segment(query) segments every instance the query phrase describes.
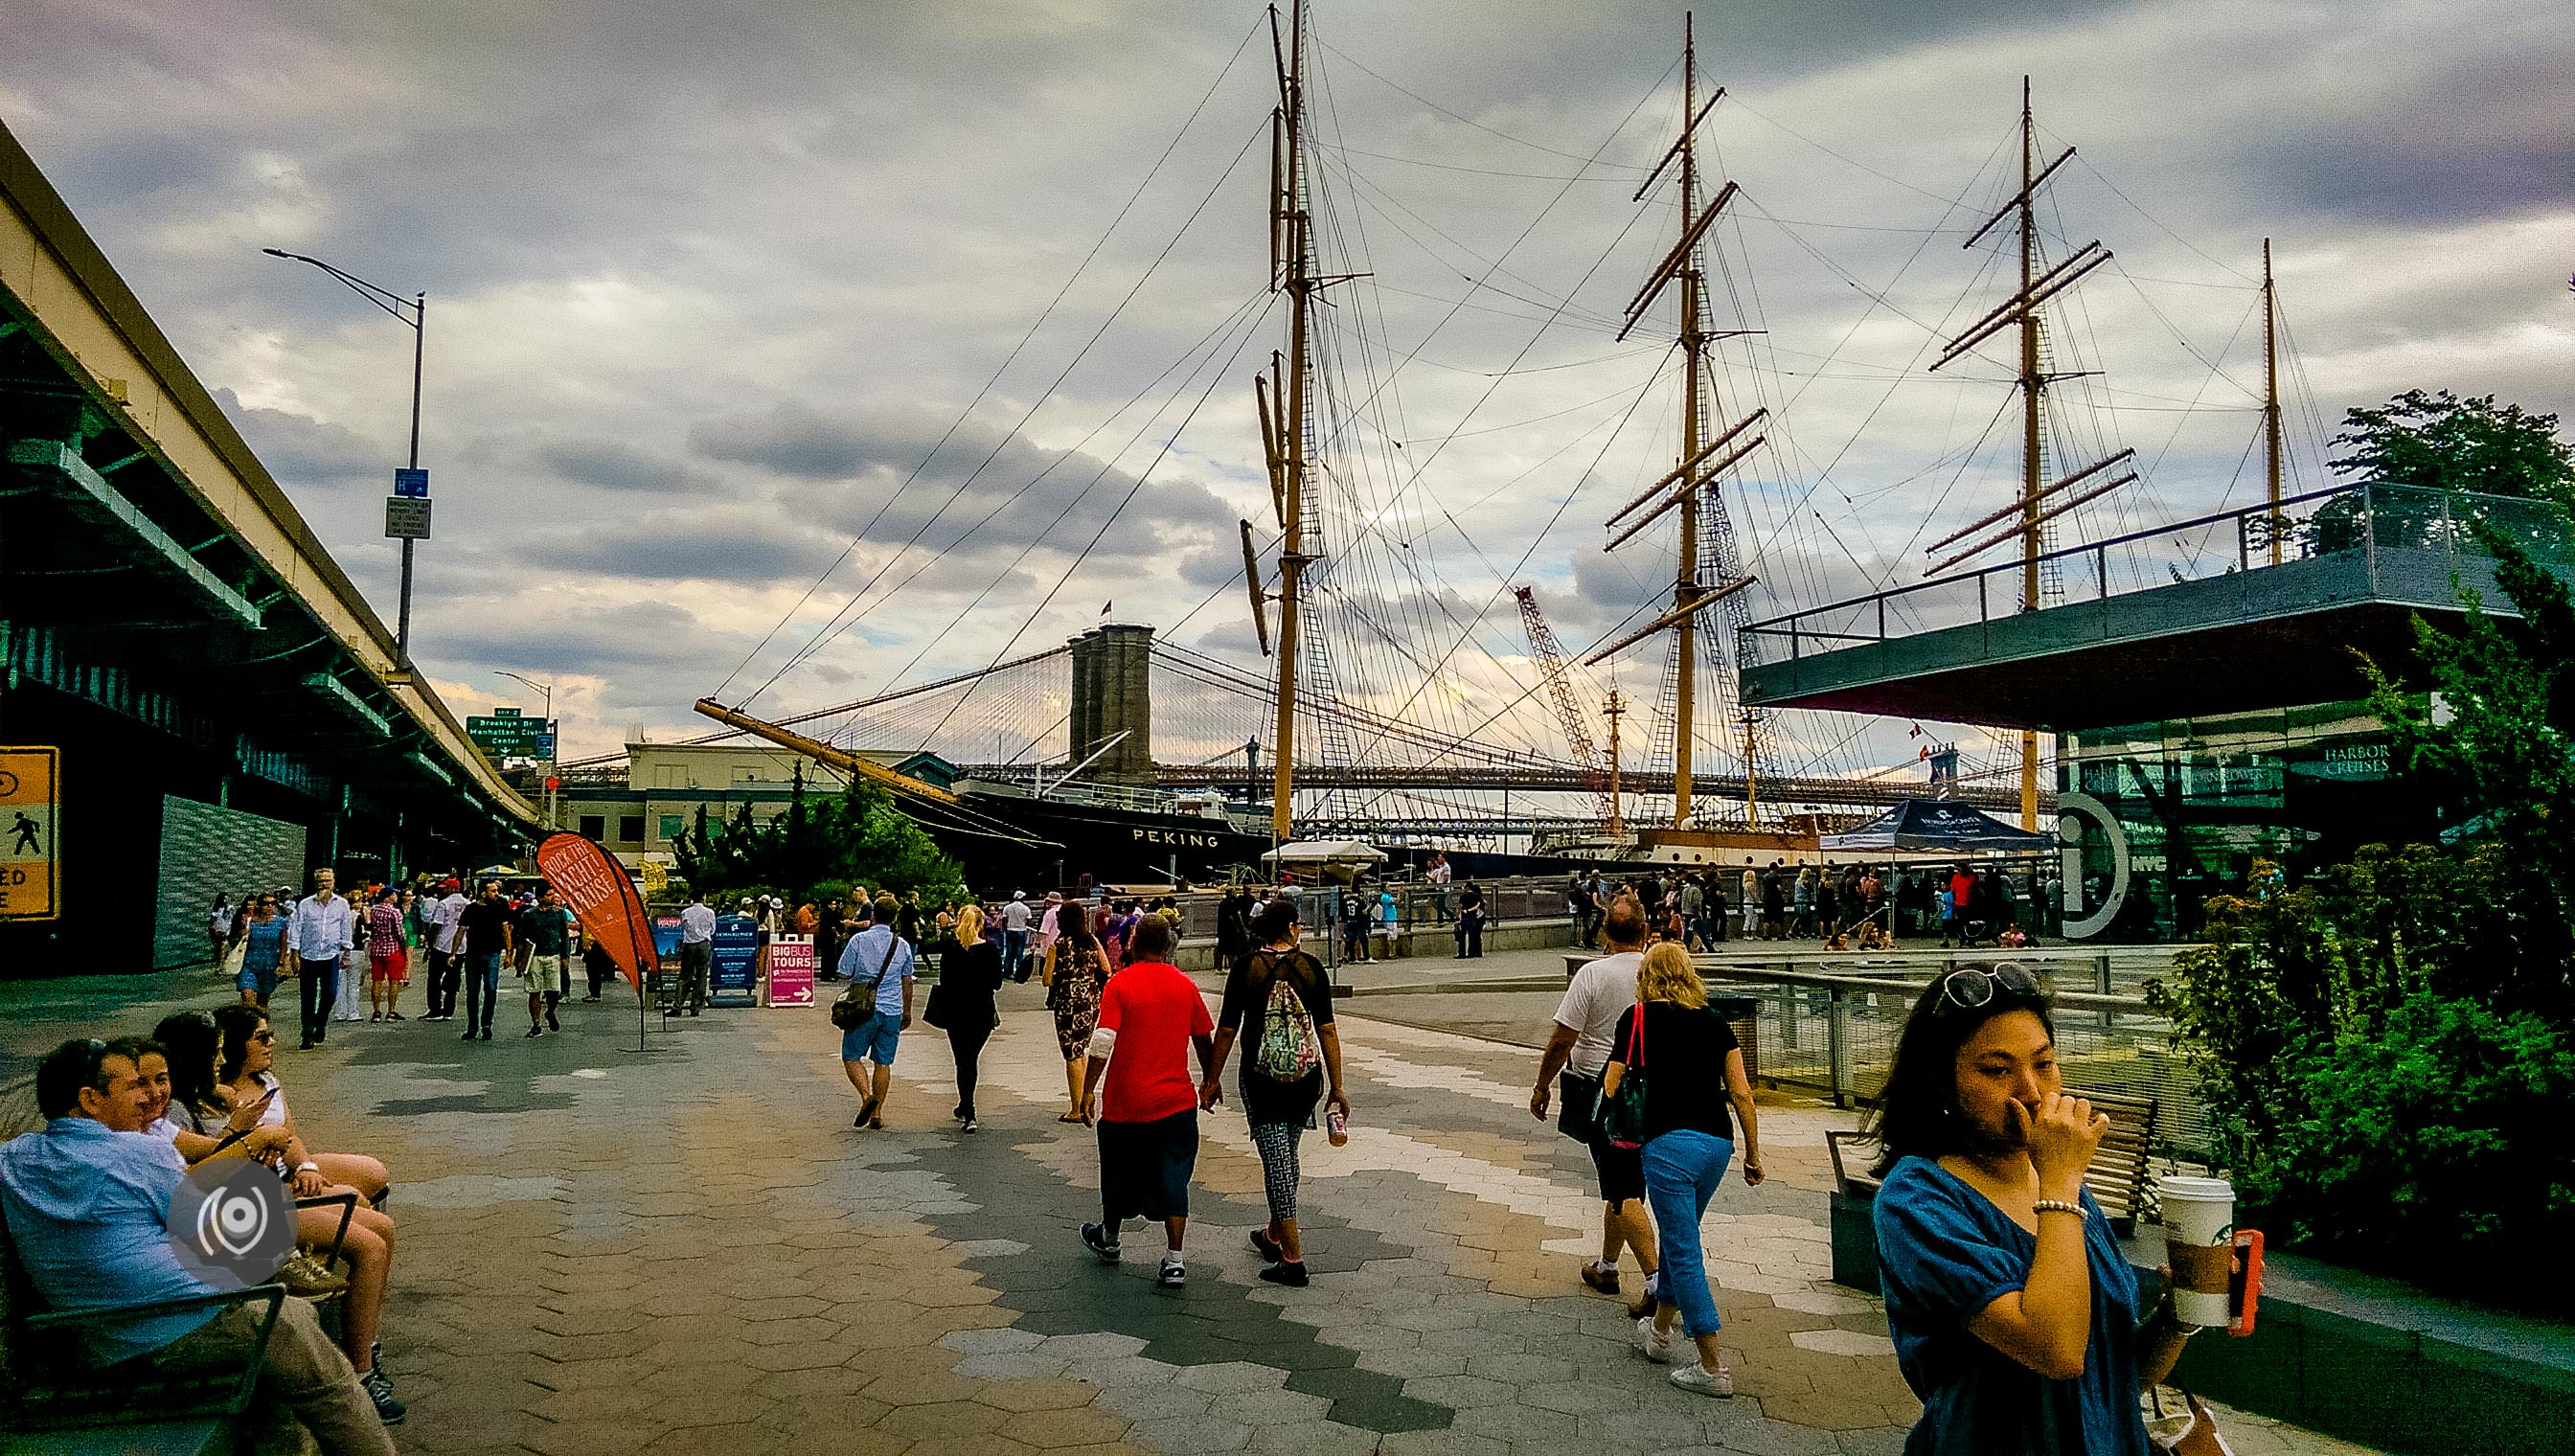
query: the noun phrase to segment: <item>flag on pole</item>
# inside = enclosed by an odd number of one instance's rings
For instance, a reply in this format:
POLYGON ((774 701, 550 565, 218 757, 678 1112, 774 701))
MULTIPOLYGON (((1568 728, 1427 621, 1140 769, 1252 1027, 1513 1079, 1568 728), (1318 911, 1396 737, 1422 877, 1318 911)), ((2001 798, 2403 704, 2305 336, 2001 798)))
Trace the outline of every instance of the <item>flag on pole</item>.
POLYGON ((565 897, 586 931, 606 951, 640 995, 643 976, 659 967, 650 921, 634 885, 624 869, 597 843, 574 832, 558 832, 547 837, 535 851, 539 870, 565 897))

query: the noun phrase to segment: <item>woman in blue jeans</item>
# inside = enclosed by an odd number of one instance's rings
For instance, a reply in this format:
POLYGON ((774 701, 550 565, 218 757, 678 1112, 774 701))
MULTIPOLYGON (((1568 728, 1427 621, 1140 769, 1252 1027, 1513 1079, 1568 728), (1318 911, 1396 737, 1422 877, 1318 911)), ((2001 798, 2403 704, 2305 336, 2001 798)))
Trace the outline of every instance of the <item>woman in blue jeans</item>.
POLYGON ((1647 949, 1638 969, 1638 1004, 1618 1025, 1600 1089, 1604 1106, 1631 1071, 1644 1078, 1642 1162, 1648 1200, 1658 1232, 1660 1265, 1656 1312, 1638 1321, 1638 1348, 1650 1361, 1669 1362, 1672 1326, 1677 1320, 1694 1343, 1696 1359, 1674 1367, 1669 1378, 1676 1388, 1729 1398, 1733 1385, 1718 1348, 1719 1323, 1700 1248, 1700 1220, 1734 1152, 1734 1129, 1727 1106, 1741 1119, 1744 1181, 1749 1186, 1763 1182, 1755 1109, 1739 1044, 1728 1024, 1707 1006, 1703 979, 1683 947, 1666 941, 1647 949))

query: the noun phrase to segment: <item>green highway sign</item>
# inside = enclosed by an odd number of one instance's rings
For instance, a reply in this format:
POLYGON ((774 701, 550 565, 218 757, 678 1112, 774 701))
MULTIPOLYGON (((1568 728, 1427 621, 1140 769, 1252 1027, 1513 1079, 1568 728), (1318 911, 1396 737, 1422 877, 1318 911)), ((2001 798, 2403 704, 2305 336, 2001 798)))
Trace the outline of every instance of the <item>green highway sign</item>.
POLYGON ((486 754, 497 759, 508 757, 540 758, 548 756, 553 745, 555 725, 549 720, 523 717, 518 708, 501 707, 490 717, 469 717, 466 721, 467 734, 486 754))

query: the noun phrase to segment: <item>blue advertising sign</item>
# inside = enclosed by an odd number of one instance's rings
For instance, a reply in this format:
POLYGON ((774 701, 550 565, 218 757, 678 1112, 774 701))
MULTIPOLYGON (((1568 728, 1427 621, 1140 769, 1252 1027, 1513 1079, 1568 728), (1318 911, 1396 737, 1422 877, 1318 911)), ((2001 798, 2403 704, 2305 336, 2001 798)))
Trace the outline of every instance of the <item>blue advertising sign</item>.
POLYGON ((394 494, 398 497, 425 498, 429 496, 429 471, 425 468, 396 468, 394 472, 395 482, 394 494))
POLYGON ((759 922, 755 916, 738 913, 719 914, 713 938, 709 1002, 714 1005, 753 1006, 758 1004, 757 978, 758 974, 759 922))
POLYGON ((652 931, 658 957, 675 965, 684 932, 684 926, 681 916, 674 914, 653 916, 652 931))

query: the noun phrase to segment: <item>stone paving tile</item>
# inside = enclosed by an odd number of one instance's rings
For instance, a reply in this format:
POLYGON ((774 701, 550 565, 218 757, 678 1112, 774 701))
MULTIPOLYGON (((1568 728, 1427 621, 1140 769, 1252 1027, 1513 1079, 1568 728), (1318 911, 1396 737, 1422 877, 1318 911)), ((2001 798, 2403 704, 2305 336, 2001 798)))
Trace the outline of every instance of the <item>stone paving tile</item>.
MULTIPOLYGON (((402 1249, 386 1325, 386 1366, 413 1407, 397 1444, 418 1452, 760 1453, 1360 1451, 1438 1453, 1687 1450, 1854 1456, 1896 1451, 1916 1408, 1894 1370, 1877 1301, 1829 1284, 1821 1132, 1848 1120, 1823 1108, 1764 1105, 1768 1185, 1722 1189, 1703 1229, 1740 1396, 1726 1403, 1678 1392, 1634 1353, 1624 1311, 1574 1281, 1598 1234, 1586 1154, 1526 1114, 1527 1050, 1349 1015, 1340 1023, 1357 1119, 1346 1148, 1304 1141, 1308 1290, 1261 1284, 1245 1232, 1265 1220, 1261 1171, 1238 1112, 1206 1116, 1185 1289, 1153 1282, 1159 1238, 1131 1223, 1128 1264, 1101 1266, 1073 1238, 1098 1198, 1093 1134, 1058 1122, 1063 1074, 1035 987, 1013 987, 985 1064, 980 1135, 955 1131, 946 1049, 935 1031, 907 1034, 883 1133, 858 1133, 822 1010, 728 1011, 636 1036, 614 1004, 567 1006, 567 1035, 462 1046, 436 1022, 363 1027, 284 1064, 308 1141, 381 1155, 394 1167, 402 1249)), ((2300 1456, 2356 1449, 2238 1414, 2228 1422, 2243 1456, 2300 1456)))

